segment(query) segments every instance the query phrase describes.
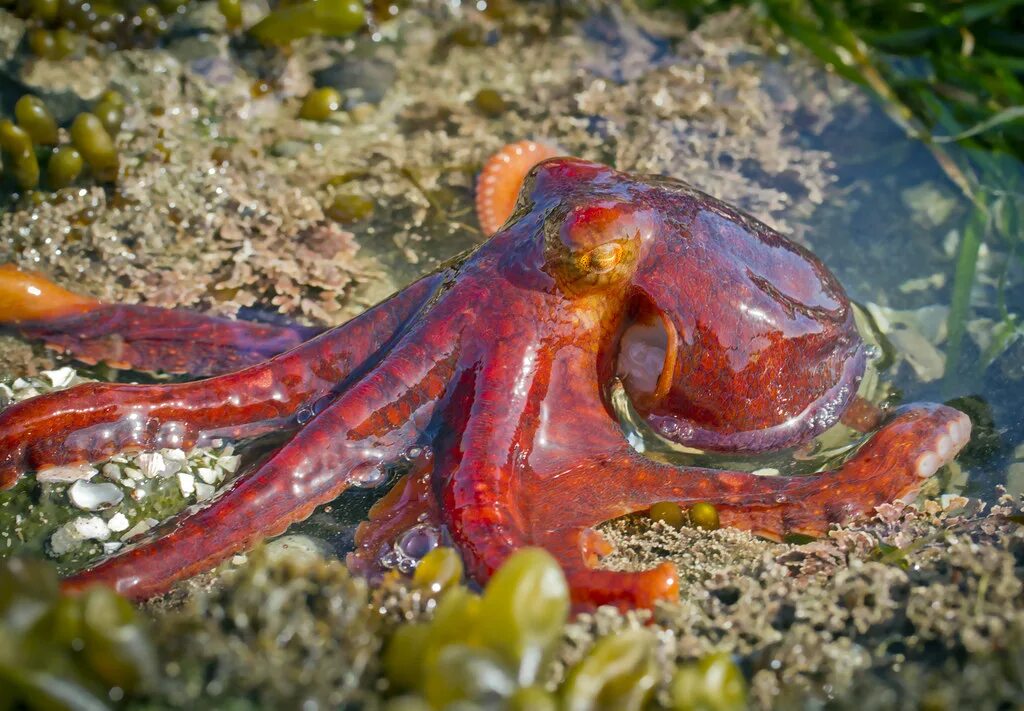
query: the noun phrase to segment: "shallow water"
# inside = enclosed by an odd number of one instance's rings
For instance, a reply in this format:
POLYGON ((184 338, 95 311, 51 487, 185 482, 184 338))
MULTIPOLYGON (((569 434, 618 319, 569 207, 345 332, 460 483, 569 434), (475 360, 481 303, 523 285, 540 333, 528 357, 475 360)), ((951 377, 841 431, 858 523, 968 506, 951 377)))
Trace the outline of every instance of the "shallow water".
MULTIPOLYGON (((472 218, 472 166, 496 141, 525 136, 546 136, 575 154, 609 162, 624 170, 659 172, 683 178, 794 235, 823 259, 870 318, 861 319, 868 339, 879 343, 869 398, 891 404, 921 400, 950 401, 968 409, 975 423, 975 439, 946 488, 993 501, 999 484, 1018 492, 1024 485, 1024 451, 1014 452, 1024 439, 1024 374, 1019 343, 1013 343, 984 369, 978 363, 986 332, 1003 309, 1014 314, 1024 307, 1021 267, 1000 244, 983 247, 966 347, 957 372, 944 374, 945 314, 949 304, 955 251, 967 205, 922 145, 905 137, 867 97, 827 76, 800 58, 762 55, 719 21, 691 36, 647 18, 609 8, 572 21, 573 30, 538 40, 488 38, 481 47, 447 47, 444 26, 458 27, 463 15, 434 7, 426 12, 443 23, 426 33, 422 17, 411 11, 377 42, 358 40, 345 54, 348 70, 367 74, 355 95, 374 95, 380 106, 377 112, 309 136, 310 124, 284 127, 263 119, 258 128, 273 155, 299 152, 297 160, 269 162, 266 171, 295 174, 310 157, 321 164, 318 176, 343 173, 342 186, 372 196, 379 208, 351 227, 364 276, 354 272, 361 303, 370 303, 483 239, 472 218), (510 109, 495 120, 459 108, 481 86, 498 86, 508 97, 510 109), (418 69, 435 80, 435 93, 417 93, 401 79, 428 46, 436 66, 418 69), (517 41, 544 58, 522 64, 510 41, 517 41), (695 98, 679 85, 707 93, 695 98), (477 66, 483 55, 495 66, 477 66)), ((17 215, 33 209, 15 202, 7 219, 6 258, 50 270, 118 275, 118 260, 161 266, 160 239, 141 244, 113 231, 109 238, 127 247, 110 261, 67 245, 67 267, 58 248, 48 253, 17 215)), ((851 432, 832 435, 812 454, 675 460, 753 470, 771 468, 790 473, 815 471, 855 440, 851 432)), ((231 55, 173 41, 170 56, 190 67, 192 82, 223 82, 231 55)), ((375 494, 349 494, 311 528, 343 542, 375 494), (350 511, 339 531, 337 511, 350 511)), ((100 288, 106 296, 174 305, 174 294, 120 281, 100 288)), ((273 317, 275 306, 259 301, 268 291, 256 280, 239 313, 273 317)), ((281 108, 251 99, 230 109, 270 119, 281 108)), ((208 309, 211 300, 188 288, 186 305, 208 309)), ((342 297, 336 317, 359 310, 359 302, 342 297)), ((296 300, 289 295, 276 308, 294 317, 296 300)), ((171 99, 186 114, 191 100, 188 94, 171 99)), ((326 61, 315 52, 301 58, 316 68, 326 61)), ((124 380, 149 376, 97 371, 124 380)), ((129 89, 138 73, 115 80, 129 89)), ((210 250, 209 238, 201 238, 192 249, 210 250)), ((529 19, 508 34, 515 37, 529 26, 529 19)), ((187 142, 176 147, 187 156, 195 152, 187 142)), ((232 300, 214 308, 230 313, 232 300)), ((17 376, 13 359, 4 365, 17 376)))
MULTIPOLYGON (((974 424, 974 440, 934 493, 962 493, 994 503, 1002 486, 1024 494, 1024 339, 1013 341, 988 364, 980 363, 995 322, 1024 310, 1024 268, 1005 244, 983 245, 963 354, 954 373, 945 373, 946 324, 956 252, 969 206, 922 145, 906 137, 867 97, 794 53, 780 56, 759 45, 747 18, 715 18, 696 32, 612 8, 568 20, 560 33, 528 13, 471 47, 444 46, 443 36, 476 16, 449 3, 423 3, 405 13, 377 40, 313 43, 290 58, 269 98, 252 96, 253 68, 267 60, 250 53, 243 61, 226 44, 183 36, 130 61, 101 65, 138 106, 129 114, 121 140, 125 154, 137 160, 116 193, 88 186, 71 197, 76 215, 89 208, 98 214, 71 227, 61 208, 14 201, 3 216, 0 261, 13 260, 107 299, 286 317, 322 324, 339 323, 483 239, 471 208, 474 172, 488 154, 505 142, 526 137, 553 139, 569 152, 626 170, 673 175, 738 206, 804 243, 828 265, 862 309, 864 336, 878 348, 864 393, 876 402, 942 401, 967 410, 974 424), (332 66, 341 56, 351 63, 348 74, 373 77, 358 90, 375 96, 332 123, 316 126, 294 120, 297 101, 309 87, 308 72, 332 66), (332 230, 306 254, 295 254, 313 224, 325 222, 322 207, 342 191, 370 197, 376 206, 371 216, 332 230), (480 88, 500 89, 510 106, 500 117, 482 116, 471 103, 480 88), (252 152, 225 167, 210 160, 211 147, 252 147, 252 152), (152 151, 165 140, 169 145, 166 167, 153 168, 152 151), (237 267, 247 249, 252 273, 237 267)), ((0 496, 0 521, 17 535, 0 536, 0 553, 51 551, 50 535, 80 512, 67 504, 67 487, 26 481, 0 496)), ((650 437, 645 451, 672 461, 799 474, 814 472, 844 455, 858 436, 836 429, 814 451, 730 458, 661 451, 650 437)), ((289 531, 311 535, 340 557, 351 548, 355 525, 396 478, 397 470, 378 489, 348 492, 289 531)), ((147 503, 130 507, 131 524, 196 503, 169 480, 146 482, 147 503)), ((9 338, 0 343, 0 370, 13 378, 66 362, 9 338)), ((58 559, 66 571, 96 559, 104 550, 94 542, 58 559)), ((268 439, 241 444, 242 469, 275 445, 268 439)), ((125 382, 153 377, 92 367, 80 374, 125 382)), ((6 57, 4 73, 27 81, 25 65, 6 57)))

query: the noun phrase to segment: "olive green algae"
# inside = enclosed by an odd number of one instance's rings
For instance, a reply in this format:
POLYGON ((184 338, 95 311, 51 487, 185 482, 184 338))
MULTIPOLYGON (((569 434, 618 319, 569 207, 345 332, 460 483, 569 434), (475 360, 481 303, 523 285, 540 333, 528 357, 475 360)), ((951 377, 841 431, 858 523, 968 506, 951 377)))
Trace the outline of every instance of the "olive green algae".
MULTIPOLYGON (((568 622, 553 658, 539 670, 545 689, 560 690, 571 670, 589 656, 598 640, 641 629, 652 635, 656 700, 670 708, 669 684, 678 666, 719 652, 733 655, 748 678, 753 708, 852 707, 867 694, 882 708, 954 707, 980 689, 988 687, 987 709, 1015 703, 1024 680, 1020 659, 1024 629, 1024 506, 1007 498, 990 509, 975 501, 951 496, 945 505, 930 501, 920 510, 896 504, 882 506, 872 520, 834 530, 827 538, 802 545, 770 543, 733 530, 676 529, 635 517, 606 524, 601 530, 618 548, 603 564, 618 570, 639 570, 666 558, 680 565, 681 601, 626 615, 607 607, 568 622)), ((341 564, 307 553, 271 556, 257 551, 243 566, 233 565, 212 589, 206 581, 190 598, 152 606, 171 673, 182 683, 167 688, 178 699, 222 699, 240 687, 252 698, 295 703, 307 698, 363 698, 369 692, 393 694, 374 655, 399 625, 429 621, 437 609, 438 594, 403 584, 394 576, 369 593, 362 583, 349 580, 341 564), (313 659, 324 664, 329 659, 349 662, 348 677, 335 670, 311 671, 313 659), (204 690, 194 687, 198 679, 213 686, 204 690), (268 640, 289 640, 283 647, 268 640)))

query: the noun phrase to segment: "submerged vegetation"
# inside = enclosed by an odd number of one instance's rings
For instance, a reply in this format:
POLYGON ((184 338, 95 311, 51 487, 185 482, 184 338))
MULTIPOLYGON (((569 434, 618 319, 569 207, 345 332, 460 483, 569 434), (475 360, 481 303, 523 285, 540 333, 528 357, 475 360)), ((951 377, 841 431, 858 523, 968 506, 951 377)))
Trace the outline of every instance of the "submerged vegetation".
POLYGON ((57 573, 51 564, 24 558, 7 558, 0 562, 0 708, 59 709, 103 709, 138 692, 155 678, 156 657, 153 643, 144 621, 132 605, 108 589, 95 587, 76 597, 59 594, 57 573))
POLYGON ((58 124, 46 104, 36 96, 27 94, 18 99, 14 108, 14 120, 0 119, 0 147, 2 153, 4 176, 12 181, 16 190, 29 191, 44 185, 54 191, 74 184, 87 166, 92 177, 99 183, 113 183, 117 180, 120 161, 115 140, 123 120, 124 100, 116 91, 106 91, 90 112, 78 113, 66 130, 71 142, 62 143, 58 124), (41 169, 41 159, 45 174, 41 169))

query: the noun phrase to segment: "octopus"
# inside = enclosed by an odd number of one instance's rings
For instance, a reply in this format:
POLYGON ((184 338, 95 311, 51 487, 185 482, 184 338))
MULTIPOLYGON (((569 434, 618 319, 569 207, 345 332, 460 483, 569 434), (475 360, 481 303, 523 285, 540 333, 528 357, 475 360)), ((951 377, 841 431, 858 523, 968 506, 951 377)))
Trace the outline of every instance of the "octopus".
POLYGON ((506 148, 486 165, 479 184, 478 213, 490 238, 352 320, 331 330, 233 320, 189 311, 97 302, 11 265, 0 267, 0 313, 8 327, 88 362, 103 360, 119 368, 194 374, 202 379, 156 384, 86 383, 14 404, 0 414, 0 487, 11 487, 22 473, 103 460, 119 452, 195 446, 281 431, 288 437, 274 452, 254 463, 208 504, 185 511, 146 538, 64 581, 70 592, 102 583, 133 599, 149 598, 288 527, 353 487, 379 486, 399 464, 407 473, 375 505, 357 531, 351 566, 369 572, 397 548, 413 559, 445 541, 460 551, 469 578, 482 584, 515 550, 543 546, 562 564, 575 606, 648 607, 678 595, 678 571, 669 561, 644 571, 618 572, 598 566, 610 547, 595 527, 662 502, 714 504, 723 523, 775 540, 794 533, 813 536, 894 499, 912 500, 921 485, 966 445, 972 428, 967 415, 941 404, 919 403, 886 409, 858 448, 833 470, 807 476, 775 476, 654 461, 630 446, 609 399, 612 384, 620 382, 640 418, 662 439, 702 451, 752 455, 804 444, 858 409, 857 391, 868 358, 848 298, 837 279, 809 252, 750 216, 675 179, 627 174, 526 141, 506 148))

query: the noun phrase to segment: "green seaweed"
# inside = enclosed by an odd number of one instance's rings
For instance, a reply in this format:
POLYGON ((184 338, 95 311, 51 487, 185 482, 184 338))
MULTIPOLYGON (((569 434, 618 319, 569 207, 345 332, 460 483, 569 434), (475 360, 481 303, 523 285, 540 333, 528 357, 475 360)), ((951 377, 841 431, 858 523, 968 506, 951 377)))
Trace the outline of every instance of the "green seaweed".
POLYGON ((249 34, 259 42, 270 45, 286 44, 300 38, 315 35, 339 37, 350 35, 366 24, 366 14, 362 4, 353 0, 309 0, 298 4, 283 5, 274 10, 255 25, 249 29, 249 34))
POLYGON ((155 652, 146 627, 132 605, 106 588, 92 588, 77 596, 66 596, 59 593, 57 574, 52 565, 36 560, 15 557, 0 560, 0 689, 0 708, 69 709, 87 711, 102 709, 134 693, 154 678, 156 664, 155 652))

